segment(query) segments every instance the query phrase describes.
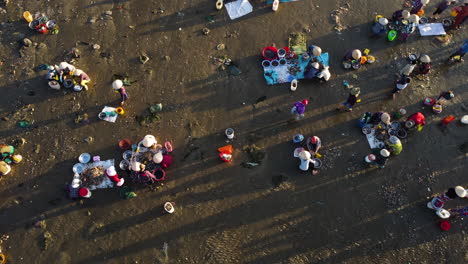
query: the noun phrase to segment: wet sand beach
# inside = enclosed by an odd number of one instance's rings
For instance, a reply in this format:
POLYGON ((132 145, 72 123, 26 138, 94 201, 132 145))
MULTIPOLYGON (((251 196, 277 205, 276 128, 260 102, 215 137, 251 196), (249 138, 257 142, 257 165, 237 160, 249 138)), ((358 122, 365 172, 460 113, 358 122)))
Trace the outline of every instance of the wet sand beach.
MULTIPOLYGON (((388 16, 402 7, 402 1, 349 0, 304 0, 280 5, 278 12, 272 12, 265 2, 251 0, 254 12, 232 21, 225 10, 216 11, 215 0, 85 0, 51 1, 13 0, 0 13, 0 94, 0 143, 10 143, 22 137, 27 142, 16 149, 25 159, 8 175, 0 178, 0 235, 5 235, 1 247, 9 263, 58 263, 62 264, 121 263, 452 263, 468 263, 467 221, 461 217, 451 219, 452 229, 444 233, 438 226, 440 219, 425 206, 430 197, 457 185, 468 186, 468 156, 459 149, 468 139, 467 127, 459 123, 460 118, 468 113, 468 63, 447 64, 446 60, 468 37, 467 24, 452 32, 452 41, 445 46, 433 37, 420 37, 417 31, 404 43, 369 38, 371 22, 378 13, 388 16), (122 155, 117 143, 125 137, 135 143, 148 134, 155 135, 159 142, 172 141, 174 162, 163 185, 144 186, 125 181, 139 196, 126 200, 120 198, 117 188, 94 191, 91 199, 69 200, 63 188, 73 177, 72 168, 83 151, 120 162, 122 155), (267 85, 263 76, 261 50, 267 46, 287 47, 290 33, 305 32, 309 44, 316 44, 329 53, 332 79, 325 83, 301 79, 296 92, 289 91, 289 84, 267 85), (385 169, 370 169, 362 160, 371 150, 356 121, 363 113, 381 111, 394 112, 403 107, 410 113, 423 112, 428 123, 423 130, 403 140, 403 153, 390 159, 385 169), (74 64, 91 76, 90 91, 77 92, 49 89, 43 71, 34 70, 39 64, 59 64, 74 47, 82 52, 74 64), (324 166, 318 175, 300 172, 291 139, 297 133, 321 137, 324 166), (433 59, 433 68, 428 77, 417 79, 393 101, 391 97, 395 75, 403 68, 409 53, 427 53, 433 59), (126 89, 130 98, 124 106, 125 114, 114 123, 103 122, 96 117, 104 106, 118 107, 120 97, 111 88, 113 74, 126 74, 135 82, 126 89), (45 13, 60 24, 59 35, 42 35, 30 30, 22 15, 25 10, 45 13), (344 70, 341 65, 342 55, 354 48, 369 48, 378 61, 355 71, 344 70), (437 96, 448 89, 456 94, 439 116, 422 107, 423 98, 437 96), (342 84, 343 80, 361 88, 361 100, 351 113, 334 110, 348 95, 342 84), (249 160, 245 147, 256 145, 266 155, 259 166, 247 169, 240 164, 249 160), (142 126, 136 119, 157 103, 164 105, 159 120, 142 126), (243 73, 235 77, 213 63, 213 57, 230 57, 243 73), (305 98, 309 100, 304 120, 289 122, 292 104, 305 98), (232 163, 223 163, 216 149, 229 143, 235 148, 232 163), (341 7, 347 8, 339 15, 344 28, 337 34, 329 14, 341 7), (458 119, 441 130, 440 121, 450 113, 458 119), (175 202, 175 214, 163 213, 163 204, 168 201, 175 202), (90 124, 75 124, 77 115, 89 114, 90 124), (16 123, 22 119, 35 120, 30 128, 20 128, 16 123), (236 131, 234 140, 228 142, 223 132, 230 127, 236 131), (142 53, 151 59, 143 65, 138 58, 142 53), (27 37, 34 43, 28 48, 20 42, 27 37), (210 29, 209 35, 203 35, 202 28, 210 29)), ((432 1, 425 11, 431 14, 438 1, 432 1)), ((466 201, 452 201, 451 207, 466 206, 466 201)))

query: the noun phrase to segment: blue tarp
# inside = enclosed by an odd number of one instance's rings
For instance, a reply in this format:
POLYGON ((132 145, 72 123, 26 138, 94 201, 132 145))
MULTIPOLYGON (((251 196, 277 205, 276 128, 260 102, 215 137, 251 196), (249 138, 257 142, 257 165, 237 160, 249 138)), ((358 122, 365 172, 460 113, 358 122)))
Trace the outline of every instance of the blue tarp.
POLYGON ((317 60, 325 66, 329 66, 329 53, 323 53, 317 57, 313 57, 306 60, 302 59, 302 55, 298 55, 299 58, 296 60, 290 60, 287 64, 274 67, 275 66, 271 66, 264 68, 264 77, 268 85, 271 85, 281 83, 286 83, 290 82, 295 79, 304 79, 304 73, 305 69, 309 63, 312 58, 317 58, 317 60), (295 65, 299 71, 293 74, 289 72, 290 67, 294 67, 295 65))

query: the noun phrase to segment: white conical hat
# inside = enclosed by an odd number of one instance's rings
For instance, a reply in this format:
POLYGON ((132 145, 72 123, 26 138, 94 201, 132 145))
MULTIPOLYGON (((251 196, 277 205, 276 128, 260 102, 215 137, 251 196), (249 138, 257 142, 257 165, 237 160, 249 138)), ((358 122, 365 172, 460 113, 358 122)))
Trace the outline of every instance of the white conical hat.
POLYGON ((465 189, 461 186, 457 186, 456 185, 455 190, 456 193, 459 197, 464 198, 468 196, 468 193, 466 189, 465 189))
POLYGON ((358 60, 360 57, 361 59, 362 54, 360 50, 356 49, 352 51, 352 55, 353 59, 358 60))
POLYGON ((421 0, 421 2, 424 6, 425 5, 429 4, 430 0, 421 0))
POLYGON ((419 16, 415 14, 411 14, 413 15, 410 15, 409 20, 412 22, 416 24, 419 23, 420 18, 419 17, 419 16))
POLYGON ((420 61, 424 63, 430 63, 431 61, 430 57, 427 55, 425 54, 420 57, 420 61))
POLYGON ((320 47, 316 46, 315 45, 312 52, 314 56, 320 56, 322 52, 322 49, 320 47))
POLYGON ((117 89, 115 90, 122 88, 123 84, 123 82, 122 81, 117 79, 118 80, 114 80, 112 84, 113 89, 117 89))
POLYGON ((465 115, 461 118, 461 122, 464 124, 468 124, 468 115, 465 115))
POLYGON ((387 18, 381 17, 381 19, 380 17, 378 21, 379 23, 380 24, 384 26, 387 25, 389 21, 388 20, 387 18))
POLYGON ((386 124, 388 125, 392 122, 390 122, 391 120, 390 115, 387 113, 383 113, 381 116, 381 121, 386 124))
POLYGON ((141 163, 136 161, 132 161, 130 165, 131 165, 131 169, 132 171, 136 171, 136 172, 140 171, 140 167, 141 163))
POLYGON ((163 156, 161 151, 158 151, 153 157, 153 161, 157 164, 161 163, 163 159, 163 156))
POLYGON ((303 160, 307 160, 311 158, 311 153, 309 151, 305 151, 305 150, 299 153, 299 158, 303 160))
POLYGON ((386 149, 382 149, 380 152, 380 156, 381 155, 384 157, 389 157, 390 156, 390 152, 386 149))
POLYGON ((70 66, 70 64, 66 62, 61 62, 59 65, 59 69, 62 70, 63 70, 70 66))
POLYGON ((117 175, 117 174, 116 170, 114 166, 110 166, 110 167, 106 169, 106 172, 108 176, 113 176, 117 175))
POLYGON ((407 10, 403 10, 402 12, 402 16, 404 19, 408 19, 410 16, 411 15, 409 11, 407 10))
POLYGON ((79 76, 84 73, 81 69, 76 69, 73 74, 75 76, 79 76))
POLYGON ((157 142, 154 136, 152 135, 146 135, 143 140, 142 142, 143 146, 148 148, 156 144, 157 144, 157 142))
POLYGON ((310 65, 314 68, 317 69, 319 69, 320 66, 318 62, 314 62, 310 65))

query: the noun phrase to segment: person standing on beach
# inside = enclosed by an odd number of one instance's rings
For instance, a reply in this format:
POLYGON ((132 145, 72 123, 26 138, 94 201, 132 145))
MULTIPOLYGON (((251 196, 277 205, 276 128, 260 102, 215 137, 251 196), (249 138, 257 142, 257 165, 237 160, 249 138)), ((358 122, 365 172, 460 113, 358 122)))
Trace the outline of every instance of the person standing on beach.
POLYGON ((396 81, 395 87, 392 93, 393 100, 394 99, 396 98, 396 94, 400 92, 406 88, 409 84, 411 82, 411 78, 406 76, 402 76, 399 80, 396 81))
POLYGON ((346 101, 338 106, 337 110, 339 110, 343 108, 343 106, 345 107, 346 111, 351 112, 353 109, 354 105, 361 101, 358 98, 360 94, 360 88, 358 87, 353 87, 349 85, 345 80, 343 84, 345 87, 345 88, 349 90, 349 95, 346 101))
POLYGON ((455 57, 459 57, 459 59, 456 59, 462 62, 464 61, 463 58, 463 57, 468 51, 468 39, 466 39, 462 46, 454 53, 451 56, 450 54, 449 60, 451 60, 455 58, 455 57))
POLYGON ((125 101, 128 100, 129 97, 127 93, 124 85, 123 84, 122 80, 115 80, 112 84, 113 89, 120 94, 121 98, 121 100, 120 105, 124 105, 125 101))
POLYGON ((410 12, 412 14, 417 14, 418 16, 422 16, 424 13, 423 7, 429 4, 430 0, 417 0, 413 1, 413 7, 410 12))
POLYGON ((437 7, 437 8, 434 12, 432 17, 435 18, 437 17, 451 5, 456 3, 456 1, 452 0, 443 0, 437 7))
POLYGON ((460 11, 459 11, 457 16, 455 17, 455 21, 453 25, 454 30, 455 29, 459 28, 460 23, 461 24, 465 21, 468 16, 468 0, 465 0, 464 3, 464 5, 459 7, 460 11))
POLYGON ((308 101, 309 100, 305 99, 304 100, 296 102, 294 104, 291 110, 291 114, 293 114, 296 120, 300 120, 300 119, 304 118, 305 107, 308 105, 308 101))

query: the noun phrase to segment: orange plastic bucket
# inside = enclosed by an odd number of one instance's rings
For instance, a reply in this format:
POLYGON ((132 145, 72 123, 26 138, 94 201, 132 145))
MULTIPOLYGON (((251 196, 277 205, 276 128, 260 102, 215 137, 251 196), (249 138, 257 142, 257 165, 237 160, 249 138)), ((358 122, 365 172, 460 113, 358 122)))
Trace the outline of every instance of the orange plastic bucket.
POLYGON ((117 114, 122 115, 125 113, 123 108, 121 107, 120 107, 116 108, 116 110, 117 114))

